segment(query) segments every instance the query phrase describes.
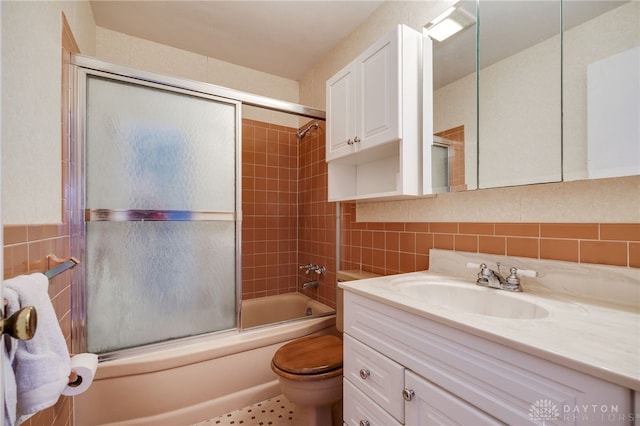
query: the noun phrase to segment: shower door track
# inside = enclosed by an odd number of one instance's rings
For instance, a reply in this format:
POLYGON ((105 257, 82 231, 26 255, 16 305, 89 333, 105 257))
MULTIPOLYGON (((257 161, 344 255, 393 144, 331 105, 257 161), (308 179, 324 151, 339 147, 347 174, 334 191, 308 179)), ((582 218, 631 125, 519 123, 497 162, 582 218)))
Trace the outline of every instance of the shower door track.
POLYGON ((162 81, 157 81, 157 74, 129 68, 82 55, 71 54, 71 64, 81 67, 129 77, 135 79, 191 90, 241 102, 242 104, 280 112, 288 113, 314 119, 326 120, 326 112, 312 107, 253 94, 208 83, 182 79, 164 75, 162 81))

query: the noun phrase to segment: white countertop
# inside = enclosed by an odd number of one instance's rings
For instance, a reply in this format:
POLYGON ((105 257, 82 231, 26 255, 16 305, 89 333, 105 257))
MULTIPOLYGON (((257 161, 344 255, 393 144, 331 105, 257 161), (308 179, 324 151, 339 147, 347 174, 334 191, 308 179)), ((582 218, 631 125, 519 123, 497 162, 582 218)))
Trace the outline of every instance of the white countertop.
POLYGON ((472 280, 424 271, 339 283, 343 289, 420 316, 573 369, 640 392, 640 310, 632 308, 621 308, 616 305, 575 298, 543 288, 528 285, 523 293, 511 293, 506 291, 479 287, 472 280), (503 293, 507 296, 527 300, 548 311, 548 316, 532 319, 516 319, 465 312, 428 303, 425 299, 402 292, 403 287, 424 280, 443 285, 469 285, 480 291, 503 293))

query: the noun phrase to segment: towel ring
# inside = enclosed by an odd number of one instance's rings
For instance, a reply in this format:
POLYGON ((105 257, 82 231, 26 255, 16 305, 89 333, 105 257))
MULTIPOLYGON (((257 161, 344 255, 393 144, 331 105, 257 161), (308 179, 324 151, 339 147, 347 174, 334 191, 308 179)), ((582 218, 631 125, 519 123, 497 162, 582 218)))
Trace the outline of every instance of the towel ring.
POLYGON ((37 326, 37 312, 34 306, 27 306, 16 312, 8 318, 0 320, 0 334, 6 334, 19 340, 30 340, 35 334, 37 326))

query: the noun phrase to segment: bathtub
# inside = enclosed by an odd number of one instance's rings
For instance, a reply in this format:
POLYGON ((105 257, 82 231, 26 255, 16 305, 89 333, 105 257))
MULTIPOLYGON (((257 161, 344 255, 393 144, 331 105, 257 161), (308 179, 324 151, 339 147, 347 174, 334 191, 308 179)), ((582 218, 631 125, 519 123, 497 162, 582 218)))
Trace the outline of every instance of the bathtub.
POLYGON ((100 363, 91 387, 85 392, 75 397, 75 423, 79 425, 188 425, 238 409, 280 394, 277 376, 270 370, 270 362, 276 350, 286 342, 307 335, 336 333, 333 309, 298 293, 280 295, 242 301, 243 331, 232 331, 191 339, 171 347, 161 347, 156 351, 100 363), (303 318, 309 309, 318 316, 303 318), (262 326, 260 318, 274 324, 262 326))

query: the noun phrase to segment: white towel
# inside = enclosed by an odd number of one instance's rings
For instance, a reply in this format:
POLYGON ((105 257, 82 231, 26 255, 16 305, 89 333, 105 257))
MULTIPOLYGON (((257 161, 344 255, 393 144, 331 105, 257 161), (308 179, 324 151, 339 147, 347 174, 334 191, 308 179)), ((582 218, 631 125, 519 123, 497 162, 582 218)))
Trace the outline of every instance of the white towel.
POLYGON ((43 274, 38 273, 29 275, 23 275, 4 281, 5 287, 16 292, 18 296, 20 307, 32 306, 36 308, 38 319, 37 328, 33 339, 24 341, 12 341, 16 344, 15 355, 13 361, 17 393, 16 424, 20 424, 39 411, 52 406, 56 403, 67 383, 70 372, 70 357, 66 343, 48 294, 49 281, 43 274))
MULTIPOLYGON (((17 343, 9 335, 4 335, 4 353, 3 368, 4 390, 4 426, 14 426, 16 418, 17 390, 15 376, 13 365, 15 359, 15 355, 17 347, 17 343)), ((5 309, 5 315, 8 317, 19 310, 20 306, 18 296, 14 290, 4 287, 3 290, 4 299, 7 303, 5 309)))

